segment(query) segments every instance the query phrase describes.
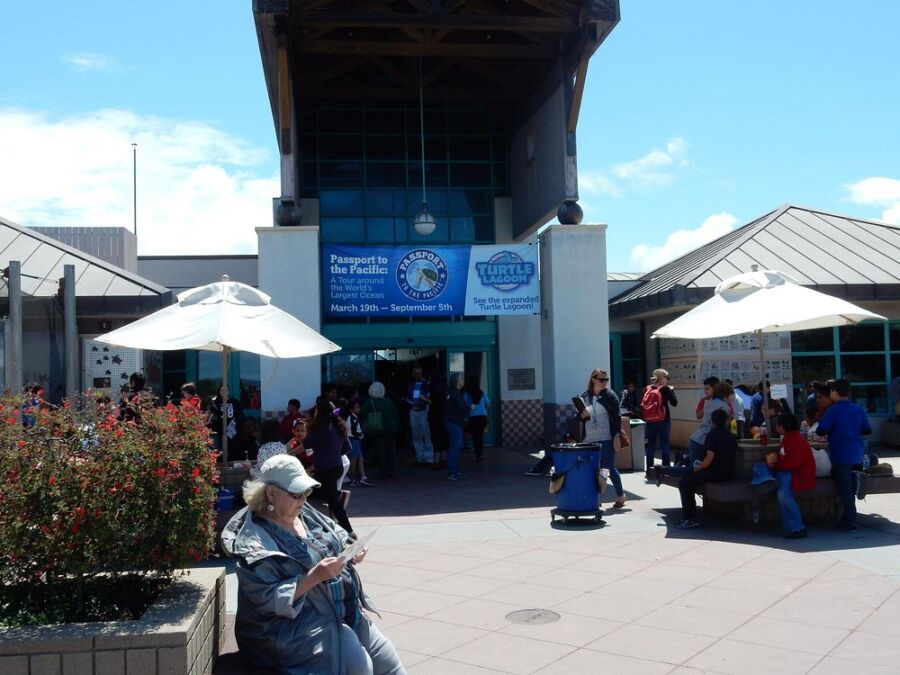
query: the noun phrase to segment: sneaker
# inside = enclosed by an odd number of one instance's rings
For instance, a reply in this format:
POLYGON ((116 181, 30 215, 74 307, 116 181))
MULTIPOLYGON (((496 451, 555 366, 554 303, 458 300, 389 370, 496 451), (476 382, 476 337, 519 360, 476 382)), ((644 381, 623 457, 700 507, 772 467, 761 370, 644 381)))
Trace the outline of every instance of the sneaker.
POLYGON ((664 475, 663 467, 659 466, 654 466, 653 468, 655 483, 657 487, 660 487, 663 480, 665 473, 664 475))
POLYGON ((624 507, 626 503, 626 499, 623 497, 618 499, 612 504, 613 508, 622 508, 624 507))
POLYGON ((786 539, 799 539, 804 538, 808 535, 805 529, 802 529, 797 531, 789 532, 784 535, 786 539))
POLYGON ((360 481, 356 480, 351 480, 349 485, 351 486, 349 487, 356 487, 360 485, 361 484, 360 481))
POLYGON ((460 479, 457 474, 448 474, 446 479, 452 481, 456 481, 460 480, 460 479))
POLYGON ((367 477, 364 476, 359 482, 359 485, 369 487, 374 486, 374 483, 370 482, 367 477))
POLYGON ((865 500, 867 493, 867 475, 863 472, 854 472, 856 476, 857 480, 857 484, 856 497, 859 500, 865 500))
POLYGON ((674 526, 679 529, 691 529, 700 527, 701 523, 696 519, 684 519, 674 526))
POLYGON ((524 475, 529 476, 540 476, 544 475, 543 473, 532 468, 524 472, 524 475))
POLYGON ((456 476, 456 480, 461 480, 466 479, 469 477, 465 474, 461 473, 457 473, 456 476))

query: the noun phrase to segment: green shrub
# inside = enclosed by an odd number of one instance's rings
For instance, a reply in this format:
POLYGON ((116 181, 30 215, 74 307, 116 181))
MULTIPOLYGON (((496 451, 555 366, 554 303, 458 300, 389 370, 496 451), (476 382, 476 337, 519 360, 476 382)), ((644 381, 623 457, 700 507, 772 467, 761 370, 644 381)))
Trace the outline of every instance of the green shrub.
POLYGON ((4 592, 0 600, 6 615, 41 617, 43 611, 59 621, 58 605, 72 606, 68 620, 85 620, 85 608, 98 606, 97 599, 86 596, 104 579, 121 589, 124 578, 139 579, 138 587, 159 586, 159 580, 172 576, 176 570, 205 556, 213 541, 216 461, 200 411, 192 407, 155 407, 148 402, 137 403, 140 421, 118 421, 118 409, 87 397, 73 405, 33 411, 33 425, 25 429, 20 398, 0 399, 0 587, 4 592))

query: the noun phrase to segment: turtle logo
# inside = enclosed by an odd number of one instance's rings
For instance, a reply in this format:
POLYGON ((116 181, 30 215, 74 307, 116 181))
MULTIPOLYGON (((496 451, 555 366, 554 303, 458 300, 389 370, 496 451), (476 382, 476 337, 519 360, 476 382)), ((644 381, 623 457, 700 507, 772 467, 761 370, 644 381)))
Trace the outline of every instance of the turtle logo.
POLYGON ((448 280, 448 270, 445 262, 436 252, 424 249, 416 249, 406 254, 401 260, 397 267, 396 280, 401 291, 411 299, 419 301, 427 301, 438 297, 446 288, 448 280))

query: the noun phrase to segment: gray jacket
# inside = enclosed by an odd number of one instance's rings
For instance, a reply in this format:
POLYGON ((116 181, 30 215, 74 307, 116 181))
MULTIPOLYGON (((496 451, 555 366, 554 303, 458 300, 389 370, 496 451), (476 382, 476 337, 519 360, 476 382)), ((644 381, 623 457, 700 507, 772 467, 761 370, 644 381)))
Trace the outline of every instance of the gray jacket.
MULTIPOLYGON (((293 598, 299 581, 323 556, 308 548, 306 557, 292 556, 280 551, 275 540, 259 523, 245 507, 230 519, 221 536, 222 547, 226 554, 235 558, 238 581, 238 608, 235 623, 235 635, 242 654, 250 663, 291 675, 344 673, 339 640, 342 620, 324 584, 319 584, 294 603, 293 598)), ((300 514, 306 523, 314 523, 331 533, 343 547, 347 542, 347 532, 310 506, 305 505, 300 514)), ((350 564, 350 569, 360 590, 360 602, 363 608, 376 612, 364 592, 355 569, 350 564)), ((340 551, 331 551, 327 555, 335 555, 340 551)))

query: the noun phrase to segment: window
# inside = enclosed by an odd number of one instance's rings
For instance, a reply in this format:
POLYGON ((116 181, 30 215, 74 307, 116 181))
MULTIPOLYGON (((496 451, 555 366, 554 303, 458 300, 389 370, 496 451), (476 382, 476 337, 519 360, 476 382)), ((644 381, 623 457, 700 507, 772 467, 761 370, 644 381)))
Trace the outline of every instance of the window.
POLYGON ((890 412, 887 391, 888 383, 892 377, 900 374, 900 321, 888 324, 874 322, 848 326, 792 333, 792 355, 795 398, 803 397, 807 384, 813 380, 823 381, 840 377, 845 378, 852 383, 851 398, 870 413, 881 414, 890 412))
POLYGON ((419 241, 435 244, 494 242, 494 198, 508 190, 508 121, 480 107, 454 103, 425 103, 425 178, 428 208, 438 221, 438 229, 426 239, 412 233, 412 223, 421 206, 422 173, 418 102, 367 101, 346 105, 331 105, 303 113, 300 122, 300 179, 302 195, 319 198, 323 241, 350 243, 385 243, 419 241))

